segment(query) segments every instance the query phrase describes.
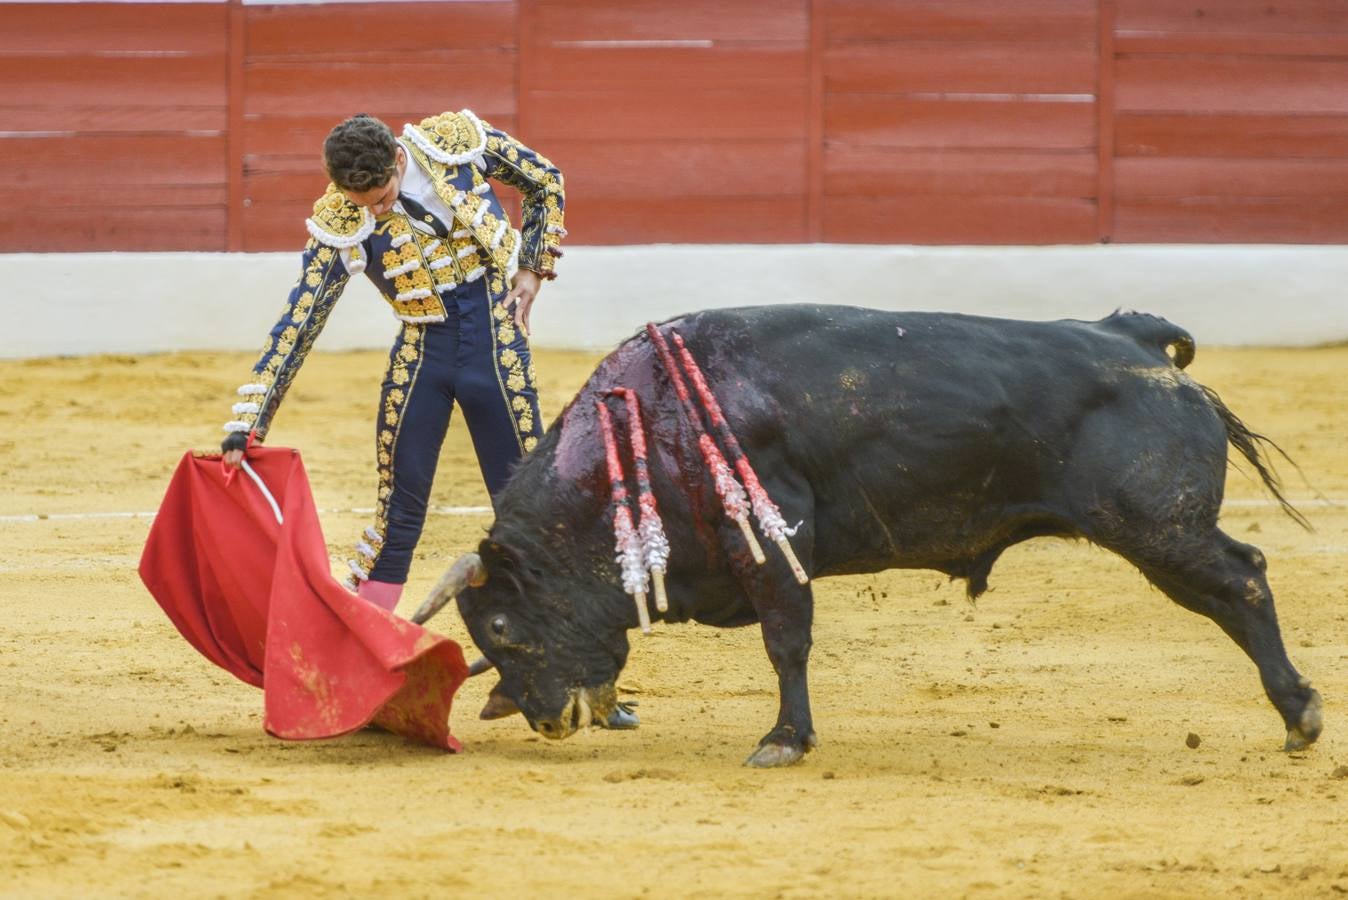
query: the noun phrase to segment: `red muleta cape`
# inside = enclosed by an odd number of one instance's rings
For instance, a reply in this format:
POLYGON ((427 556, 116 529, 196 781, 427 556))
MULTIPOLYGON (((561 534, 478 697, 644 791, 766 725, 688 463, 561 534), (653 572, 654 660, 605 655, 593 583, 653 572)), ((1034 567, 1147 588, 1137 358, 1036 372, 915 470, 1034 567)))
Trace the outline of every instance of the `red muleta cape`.
POLYGON ((280 525, 266 497, 242 471, 227 477, 218 456, 183 456, 150 532, 139 568, 142 580, 179 631, 204 656, 242 680, 265 690, 265 730, 276 737, 294 740, 328 738, 355 731, 372 722, 404 737, 456 752, 462 748, 447 725, 453 696, 468 672, 460 646, 353 595, 332 577, 327 549, 300 454, 293 449, 253 447, 246 460, 275 497, 284 521, 280 525))

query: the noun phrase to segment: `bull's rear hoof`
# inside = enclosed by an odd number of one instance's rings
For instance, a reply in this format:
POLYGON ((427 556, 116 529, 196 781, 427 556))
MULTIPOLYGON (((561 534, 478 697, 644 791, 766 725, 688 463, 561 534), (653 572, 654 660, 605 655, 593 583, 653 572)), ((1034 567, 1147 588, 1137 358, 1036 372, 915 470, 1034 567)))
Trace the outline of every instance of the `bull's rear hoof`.
POLYGON ((744 765, 749 767, 764 768, 781 767, 791 765, 800 761, 805 756, 805 750, 797 746, 768 743, 759 747, 745 760, 744 765))
POLYGON ((1302 749, 1316 741, 1322 730, 1322 701, 1318 692, 1312 690, 1310 698, 1307 703, 1296 726, 1288 730, 1284 750, 1293 751, 1302 749))

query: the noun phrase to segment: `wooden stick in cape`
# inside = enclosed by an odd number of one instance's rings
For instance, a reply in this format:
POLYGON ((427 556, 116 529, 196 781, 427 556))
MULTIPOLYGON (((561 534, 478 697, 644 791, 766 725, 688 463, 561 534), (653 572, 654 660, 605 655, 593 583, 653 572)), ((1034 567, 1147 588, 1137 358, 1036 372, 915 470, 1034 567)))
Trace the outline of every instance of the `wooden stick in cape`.
POLYGON ((701 401, 711 423, 733 461, 750 499, 754 513, 764 534, 779 547, 790 567, 796 580, 803 585, 810 581, 787 539, 793 530, 788 528, 776 504, 770 498, 724 416, 723 412, 700 367, 677 331, 671 330, 671 336, 678 349, 680 360, 701 401))
POLYGON ((611 500, 615 538, 616 561, 620 564, 623 587, 633 597, 642 633, 649 634, 652 630, 646 602, 646 574, 643 562, 641 545, 632 521, 628 494, 609 412, 602 398, 595 398, 601 432, 604 440, 607 469, 611 488, 611 500))
POLYGON ((700 415, 690 396, 668 344, 655 323, 647 323, 646 331, 656 349, 662 364, 681 403, 685 418, 696 435, 706 465, 712 475, 715 489, 722 502, 726 515, 737 524, 748 545, 754 561, 761 566, 766 558, 749 524, 749 500, 714 441, 702 425, 700 415))
POLYGON ((637 393, 620 386, 609 393, 624 400, 627 412, 628 437, 634 463, 638 494, 639 523, 638 528, 645 564, 651 575, 657 610, 664 613, 669 609, 663 576, 667 570, 670 548, 658 510, 657 502, 650 483, 643 423, 637 393))

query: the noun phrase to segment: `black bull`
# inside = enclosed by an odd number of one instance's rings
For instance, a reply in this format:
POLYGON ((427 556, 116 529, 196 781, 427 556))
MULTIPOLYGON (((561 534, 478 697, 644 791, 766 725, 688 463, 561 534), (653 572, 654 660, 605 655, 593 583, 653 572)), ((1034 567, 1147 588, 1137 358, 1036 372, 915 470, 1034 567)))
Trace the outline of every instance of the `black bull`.
MULTIPOLYGON (((1210 391, 1182 372, 1195 350, 1186 331, 1148 314, 1116 314, 1097 322, 1025 322, 945 314, 893 313, 834 306, 795 305, 699 312, 671 321, 705 371, 744 450, 788 522, 802 522, 791 543, 812 578, 920 567, 966 579, 971 598, 981 594, 997 556, 1015 543, 1042 536, 1084 538, 1125 558, 1174 601, 1215 621, 1256 664, 1267 695, 1285 721, 1288 749, 1308 745, 1321 731, 1320 698, 1285 655, 1262 553, 1218 529, 1229 441, 1282 500, 1253 433, 1210 391)), ((794 763, 816 743, 806 683, 814 597, 769 544, 767 565, 755 565, 736 526, 724 515, 691 430, 649 338, 640 333, 607 357, 497 498, 497 519, 479 549, 452 566, 417 616, 423 621, 454 595, 473 639, 501 676, 493 696, 510 698, 543 736, 562 738, 610 712, 637 616, 615 566, 609 484, 594 401, 619 385, 637 392, 644 410, 653 486, 671 543, 667 612, 652 617, 726 627, 759 623, 781 690, 778 719, 747 762, 758 766, 794 763)))

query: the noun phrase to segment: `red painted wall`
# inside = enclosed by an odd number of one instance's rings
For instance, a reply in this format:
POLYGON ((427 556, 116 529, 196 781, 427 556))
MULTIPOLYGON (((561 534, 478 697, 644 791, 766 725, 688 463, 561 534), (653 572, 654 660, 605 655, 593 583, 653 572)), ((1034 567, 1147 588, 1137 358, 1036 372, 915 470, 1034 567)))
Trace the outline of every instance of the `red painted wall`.
POLYGON ((1338 0, 747 0, 470 0, 441 2, 288 5, 103 3, 6 5, 0 40, 0 192, 12 201, 0 227, 0 251, 296 249, 305 238, 302 220, 326 181, 317 159, 330 125, 356 111, 370 112, 395 125, 449 108, 468 107, 551 157, 566 173, 572 243, 723 242, 1083 243, 1116 241, 1348 242, 1348 5, 1338 0))

